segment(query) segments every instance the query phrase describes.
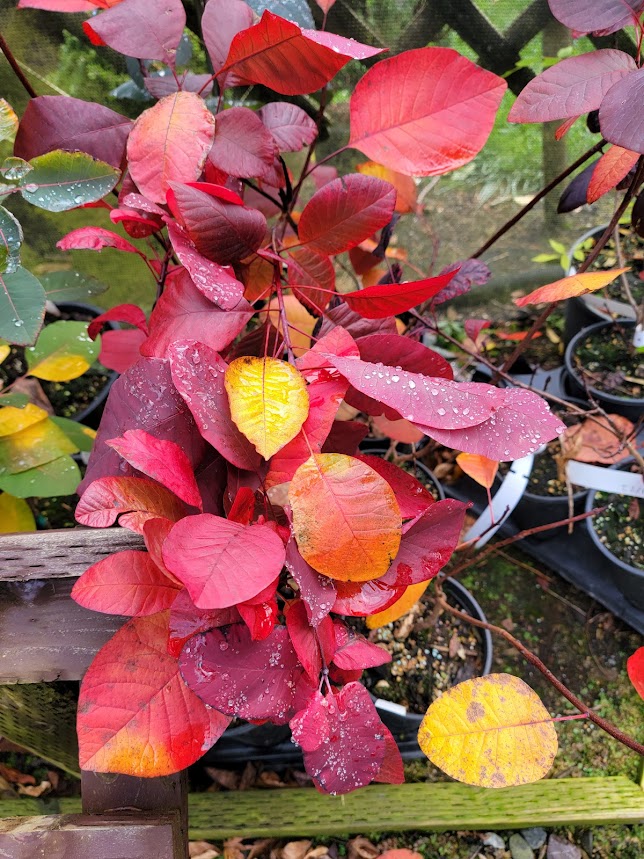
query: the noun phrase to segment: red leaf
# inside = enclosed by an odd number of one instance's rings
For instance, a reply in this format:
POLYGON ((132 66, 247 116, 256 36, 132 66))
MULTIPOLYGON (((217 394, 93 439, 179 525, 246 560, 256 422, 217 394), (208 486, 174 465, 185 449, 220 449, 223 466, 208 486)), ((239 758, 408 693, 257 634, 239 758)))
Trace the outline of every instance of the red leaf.
POLYGON ((352 616, 367 616, 381 612, 393 605, 404 593, 405 587, 392 588, 383 582, 384 578, 361 583, 343 582, 337 582, 337 593, 336 600, 332 608, 334 613, 352 616))
POLYGON ((586 54, 565 58, 530 81, 519 94, 508 116, 509 122, 542 122, 569 118, 599 109, 604 96, 615 83, 636 69, 635 59, 622 51, 611 49, 603 49, 586 54))
POLYGON ((272 135, 278 147, 280 152, 295 152, 312 143, 317 136, 318 130, 315 122, 303 109, 289 102, 269 102, 259 109, 258 114, 262 122, 272 135))
POLYGON ((644 155, 644 147, 643 122, 640 108, 644 94, 644 69, 639 69, 613 85, 603 100, 599 112, 599 121, 602 134, 609 142, 644 155))
POLYGON ((110 330, 103 333, 101 339, 101 350, 99 356, 100 363, 107 368, 120 374, 124 373, 138 361, 141 357, 140 347, 147 338, 146 334, 137 329, 124 329, 120 330, 110 330))
POLYGON ((446 446, 469 453, 482 455, 496 461, 513 460, 534 452, 544 444, 563 432, 566 426, 550 411, 546 402, 534 392, 512 389, 493 389, 495 401, 493 414, 476 426, 464 427, 441 428, 422 426, 420 421, 415 422, 427 435, 446 446))
POLYGON ((180 584, 165 567, 162 557, 162 547, 165 540, 174 523, 168 519, 158 517, 145 522, 143 526, 143 535, 146 548, 151 558, 157 567, 163 571, 166 576, 178 585, 180 584))
POLYGON ((184 230, 177 224, 173 222, 168 222, 167 227, 169 236, 178 259, 188 272, 193 283, 204 296, 223 310, 234 310, 242 299, 244 290, 243 284, 237 280, 231 270, 207 259, 198 252, 184 230))
POLYGON ((349 421, 335 420, 332 425, 330 432, 322 448, 322 453, 342 453, 353 457, 357 452, 359 445, 368 433, 368 426, 364 423, 356 421, 349 421))
POLYGON ((570 118, 566 120, 556 129, 554 137, 558 141, 562 139, 567 133, 574 124, 580 117, 576 116, 570 118))
MULTIPOLYGON (((246 3, 239 0, 208 0, 201 19, 201 27, 204 43, 216 74, 223 67, 229 52, 232 40, 239 32, 252 26, 254 19, 253 11, 246 3)), ((235 82, 228 80, 227 85, 232 86, 235 82)))
POLYGON ((465 334, 475 343, 477 342, 480 332, 484 329, 489 328, 491 324, 489 320, 475 319, 471 320, 467 320, 464 324, 465 334))
POLYGON ((299 552, 295 540, 291 538, 286 547, 286 557, 285 564, 287 569, 298 585, 301 598, 305 604, 308 618, 312 626, 317 628, 328 615, 335 600, 336 589, 333 580, 319 574, 303 559, 299 552))
POLYGON ((135 477, 103 477, 95 480, 85 489, 76 508, 75 518, 79 524, 99 528, 112 526, 122 513, 120 525, 141 534, 143 525, 149 518, 162 517, 175 521, 186 515, 185 507, 182 502, 166 489, 151 480, 135 477))
POLYGON ((99 104, 65 96, 40 96, 29 101, 21 121, 14 145, 14 155, 28 161, 35 157, 57 149, 72 151, 79 150, 120 169, 125 153, 126 140, 133 124, 131 120, 99 104))
POLYGON ((185 12, 181 0, 126 0, 122 3, 83 23, 83 29, 94 44, 103 44, 126 56, 140 59, 161 60, 174 68, 176 57, 176 50, 186 24, 185 12))
POLYGON ((168 642, 168 653, 178 659, 185 643, 197 633, 205 632, 214 628, 240 622, 241 617, 236 606, 217 610, 208 610, 196 608, 188 593, 184 588, 175 599, 170 611, 168 642))
POLYGON ((335 641, 335 652, 333 656, 333 663, 342 670, 359 670, 384 665, 392 660, 391 654, 384 648, 370 642, 363 636, 350 629, 342 622, 334 619, 333 626, 335 641))
POLYGON ((378 284, 355 292, 342 294, 344 301, 354 310, 366 318, 382 318, 402 313, 421 304, 440 293, 454 277, 457 271, 451 271, 434 277, 412 282, 385 284, 378 284))
POLYGON ((82 680, 79 700, 78 729, 80 766, 86 770, 148 777, 167 775, 184 769, 197 760, 216 742, 230 722, 229 718, 203 704, 181 679, 177 660, 167 654, 168 614, 164 612, 150 617, 134 619, 126 623, 98 653, 82 680))
POLYGON ((253 641, 247 628, 239 623, 223 631, 216 629, 192 639, 185 647, 180 658, 182 676, 191 689, 207 704, 231 715, 250 720, 268 719, 275 724, 285 724, 306 701, 314 691, 306 677, 284 626, 277 626, 267 638, 260 642, 253 641))
MULTIPOLYGON (((401 784, 405 782, 403 763, 401 755, 397 744, 391 732, 383 725, 383 730, 385 742, 385 754, 381 768, 378 774, 374 779, 375 782, 395 784, 401 784)), ((421 854, 415 854, 410 851, 401 851, 388 851, 389 855, 388 859, 396 859, 391 853, 409 853, 409 856, 399 856, 398 859, 422 859, 421 854)), ((380 856, 386 856, 386 853, 380 856)))
POLYGON ((238 429, 231 417, 228 398, 224 385, 224 375, 227 364, 212 348, 193 340, 174 341, 168 351, 173 381, 179 393, 192 413, 202 436, 230 462, 242 469, 254 471, 260 466, 261 458, 254 447, 238 429))
POLYGON ((438 175, 454 169, 472 160, 484 145, 494 124, 496 112, 506 88, 506 82, 494 74, 478 67, 452 49, 437 47, 429 47, 404 52, 395 57, 381 61, 371 68, 355 86, 350 103, 350 145, 382 165, 407 175, 438 175))
POLYGON ((127 146, 128 162, 131 176, 143 195, 158 203, 165 203, 170 181, 187 182, 197 179, 201 173, 215 134, 215 120, 202 100, 195 93, 177 92, 162 99, 139 116, 129 137, 127 146))
POLYGON ((327 615, 315 629, 310 624, 305 603, 299 598, 288 604, 285 616, 286 624, 291 642, 301 663, 312 682, 318 684, 323 666, 331 661, 335 648, 334 628, 331 620, 327 615), (326 642, 324 661, 320 645, 322 641, 326 642))
POLYGON ((237 493, 232 506, 228 512, 227 517, 230 521, 236 522, 245 526, 250 524, 254 516, 255 506, 255 492, 248 487, 241 487, 237 493))
POLYGON ((125 550, 109 556, 89 567, 75 583, 71 595, 77 603, 91 610, 109 614, 129 616, 145 616, 154 614, 170 607, 181 589, 181 585, 166 576, 157 566, 147 552, 125 550))
POLYGON ((194 285, 187 272, 183 271, 168 283, 149 319, 150 335, 141 350, 144 355, 165 358, 169 347, 177 340, 189 338, 207 342, 216 351, 224 350, 242 330, 252 316, 252 308, 242 299, 235 310, 222 311, 206 299, 194 285))
POLYGON ((335 291, 335 272, 333 264, 327 256, 316 252, 308 247, 302 247, 289 252, 288 268, 289 276, 289 284, 295 296, 316 314, 323 312, 332 297, 330 293, 335 291))
POLYGON ((128 429, 145 429, 156 437, 177 442, 188 456, 194 468, 200 461, 205 447, 202 437, 195 431, 194 421, 187 407, 172 383, 169 364, 164 361, 142 358, 112 385, 91 454, 85 478, 78 489, 80 494, 96 478, 105 476, 130 474, 132 470, 128 465, 123 472, 123 461, 117 453, 107 446, 106 440, 120 436, 128 429))
POLYGON ((257 210, 225 202, 209 194, 186 185, 173 184, 172 188, 179 218, 197 249, 205 257, 222 265, 227 265, 245 258, 258 249, 264 239, 266 227, 266 218, 257 210))
POLYGON ((633 11, 639 12, 644 5, 641 0, 586 0, 582 3, 577 0, 549 0, 550 9, 555 18, 579 34, 593 32, 605 35, 616 31, 634 22, 633 11))
POLYGON ((310 30, 302 30, 296 25, 265 10, 259 23, 240 32, 233 38, 225 64, 219 74, 233 72, 236 83, 249 84, 259 83, 279 93, 289 95, 308 94, 324 87, 351 58, 362 59, 380 53, 382 49, 376 49, 342 37, 310 30))
POLYGON ((56 247, 63 251, 76 250, 90 250, 101 251, 105 248, 113 248, 118 250, 136 254, 144 258, 143 254, 127 240, 108 230, 97 227, 82 227, 72 231, 57 242, 56 247))
MULTIPOLYGON (((211 179, 207 181, 199 181, 186 183, 188 187, 201 191, 225 202, 233 203, 242 206, 244 205, 244 200, 235 192, 223 184, 218 183, 211 179)), ((169 188, 167 196, 168 205, 175 217, 179 217, 176 205, 176 201, 173 190, 169 188)), ((228 180, 227 174, 222 171, 218 171, 220 176, 224 182, 228 180)))
POLYGON ((368 465, 386 480, 394 492, 403 519, 415 518, 436 502, 430 493, 413 475, 392 463, 378 456, 368 455, 359 455, 355 457, 368 465))
POLYGON ((596 165, 589 183, 587 193, 587 202, 592 203, 619 184, 620 181, 626 177, 639 160, 639 153, 616 146, 611 146, 600 158, 596 165))
POLYGON ((238 609, 239 613, 249 630, 253 641, 263 641, 271 634, 277 621, 279 611, 277 602, 275 598, 273 588, 273 597, 262 602, 250 601, 238 604, 238 609))
POLYGON ((390 222, 394 210, 396 195, 395 189, 388 183, 370 176, 354 173, 330 182, 314 194, 303 210, 298 225, 300 242, 319 252, 329 255, 338 254, 355 246, 390 222))
POLYGON ((192 599, 199 608, 226 608, 254 597, 278 576, 284 563, 285 551, 280 537, 267 525, 244 526, 211 514, 200 514, 186 518, 175 525, 163 544, 163 559, 168 569, 185 584, 192 599))
POLYGON ((162 229, 163 224, 158 218, 154 219, 141 214, 135 210, 124 208, 110 209, 110 219, 114 224, 122 223, 125 230, 132 238, 145 238, 162 229))
POLYGON ((383 585, 393 588, 405 587, 427 581, 437 575, 450 559, 459 540, 464 522, 464 517, 469 505, 451 499, 436 502, 422 513, 412 522, 406 524, 399 551, 390 568, 382 579, 383 585))
POLYGON ((188 504, 202 510, 202 502, 190 461, 187 456, 177 444, 171 441, 159 439, 143 430, 128 430, 121 437, 112 439, 105 442, 134 468, 155 480, 188 504))
POLYGON ((98 335, 104 323, 110 321, 115 321, 124 322, 133 325, 143 333, 147 335, 147 322, 145 314, 141 308, 136 305, 130 304, 121 304, 101 314, 92 320, 88 326, 87 332, 89 337, 94 341, 98 335))
MULTIPOLYGON (((396 334, 374 334, 357 338, 356 343, 360 352, 360 358, 365 361, 385 363, 395 375, 397 373, 393 368, 399 367, 410 372, 421 373, 425 376, 438 377, 450 380, 453 378, 453 372, 448 361, 421 343, 404 338, 396 334)), ((402 416, 398 411, 383 404, 376 398, 371 397, 351 386, 346 396, 347 402, 355 408, 370 415, 384 415, 393 421, 402 416)), ((390 386, 396 385, 392 375, 390 386)))
POLYGON ((367 690, 360 683, 350 683, 337 693, 330 693, 324 698, 319 691, 312 696, 306 709, 296 714, 290 723, 294 740, 300 744, 303 750, 305 767, 315 784, 324 793, 343 794, 368 784, 376 777, 381 768, 385 754, 385 742, 380 718, 367 690))
POLYGON ((644 647, 640 647, 635 653, 628 658, 627 663, 627 669, 628 675, 633 685, 640 696, 644 699, 644 647))
POLYGON ((243 178, 263 178, 273 167, 275 151, 275 143, 271 134, 256 113, 246 107, 233 107, 217 114, 215 128, 215 137, 208 158, 217 167, 232 176, 243 178))

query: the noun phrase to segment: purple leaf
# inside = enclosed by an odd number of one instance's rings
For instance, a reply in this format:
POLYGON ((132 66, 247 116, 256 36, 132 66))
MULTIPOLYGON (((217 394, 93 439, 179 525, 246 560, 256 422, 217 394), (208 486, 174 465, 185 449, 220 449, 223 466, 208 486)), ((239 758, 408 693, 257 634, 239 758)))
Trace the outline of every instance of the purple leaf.
POLYGON ((339 326, 345 330, 354 338, 359 338, 374 334, 397 334, 395 319, 389 318, 374 320, 366 319, 351 309, 343 302, 327 311, 319 332, 316 332, 316 336, 321 337, 329 333, 333 327, 339 326))
POLYGON ((330 692, 325 698, 318 692, 311 698, 306 709, 296 714, 290 723, 294 740, 303 747, 305 768, 319 789, 329 794, 343 794, 368 784, 379 774, 385 755, 385 740, 383 726, 376 709, 366 689, 358 682, 348 684, 336 694, 330 692))
POLYGON ((535 393, 518 389, 491 389, 496 392, 494 413, 476 426, 453 428, 440 428, 418 425, 421 430, 440 443, 452 448, 469 453, 482 455, 490 459, 501 461, 513 460, 534 452, 540 447, 564 431, 566 426, 550 411, 546 402, 535 393))
POLYGON ((355 455, 360 444, 366 436, 369 430, 367 424, 357 421, 351 421, 335 420, 332 425, 326 440, 322 447, 322 453, 339 453, 351 456, 355 455))
POLYGON ((175 442, 180 445, 194 467, 199 463, 205 448, 205 443, 197 431, 193 418, 173 384, 168 362, 142 357, 112 385, 91 455, 85 477, 78 490, 79 494, 95 479, 105 476, 117 476, 138 474, 129 466, 124 464, 120 456, 106 444, 107 440, 121 436, 126 430, 143 429, 157 438, 175 442))
POLYGON ((244 470, 257 470, 262 459, 253 446, 239 430, 231 418, 228 398, 224 385, 224 375, 227 365, 221 356, 204 344, 189 339, 173 342, 168 352, 173 382, 192 414, 203 437, 231 463, 244 470))
POLYGON ((452 264, 444 268, 440 273, 443 274, 455 269, 459 270, 447 286, 438 293, 432 300, 433 305, 439 305, 460 295, 467 293, 473 285, 482 285, 488 282, 492 273, 486 264, 477 259, 467 259, 452 264))
POLYGON ((587 193, 589 184, 596 166, 600 159, 596 158, 586 168, 576 175, 562 193, 558 203, 557 212, 562 213, 570 212, 587 203, 587 193))
POLYGON ((641 108, 644 97, 644 69, 639 69, 628 77, 618 82, 609 90, 604 99, 599 110, 599 121, 602 135, 610 142, 627 149, 644 154, 644 121, 641 108))
POLYGON ((602 103, 603 98, 610 88, 625 76, 631 74, 637 67, 634 59, 622 51, 610 49, 603 49, 589 53, 564 59, 547 69, 528 83, 518 96, 508 116, 509 122, 542 122, 570 118, 598 109, 602 103))
POLYGON ((187 588, 191 598, 198 608, 213 609, 225 608, 250 599, 277 579, 284 563, 285 551, 281 539, 271 527, 259 524, 247 526, 210 514, 199 514, 181 519, 171 530, 163 545, 163 558, 166 566, 187 588))
POLYGON ((240 178, 264 178, 273 167, 276 145, 270 132, 256 113, 246 107, 233 107, 217 114, 215 128, 215 138, 208 158, 217 168, 232 176, 240 178))
POLYGON ((313 119, 301 108, 287 102, 270 102, 258 111, 259 116, 266 127, 271 133, 278 147, 281 152, 293 152, 298 151, 306 145, 310 145, 318 134, 317 126, 313 119))
MULTIPOLYGON (((254 17, 252 9, 245 3, 240 0, 208 0, 201 19, 201 27, 205 45, 212 63, 213 69, 217 72, 223 67, 229 52, 231 42, 237 33, 253 25, 254 17)), ((227 80, 227 85, 233 85, 234 81, 230 80, 231 75, 227 80)))
POLYGON ((181 0, 123 0, 125 1, 84 22, 83 28, 93 44, 106 45, 123 55, 140 59, 161 60, 174 68, 176 57, 176 50, 182 35, 186 22, 185 12, 181 0))
POLYGON ((330 611, 335 600, 335 586, 333 580, 319 574, 303 559, 298 550, 295 540, 291 539, 287 544, 285 566, 296 582, 300 590, 300 595, 306 606, 308 618, 313 627, 318 627, 330 611))
POLYGON ((214 628, 240 622, 240 617, 236 606, 217 610, 208 610, 198 609, 191 600, 188 591, 184 589, 179 594, 174 601, 170 610, 168 652, 172 655, 178 657, 185 643, 197 633, 204 632, 214 628))
POLYGON ((639 14, 644 6, 643 0, 548 0, 552 14, 563 24, 580 34, 584 34, 592 32, 601 35, 607 35, 635 22, 633 13, 639 14))
POLYGON ((284 626, 277 626, 267 638, 261 641, 253 641, 246 625, 236 624, 223 631, 218 629, 199 635, 186 644, 180 658, 180 668, 184 681, 205 703, 223 713, 250 720, 268 719, 275 724, 286 724, 306 703, 315 690, 307 678, 284 626))
POLYGON ((119 168, 123 160, 127 138, 133 124, 131 120, 101 105, 66 96, 40 96, 28 102, 14 143, 14 155, 28 161, 35 157, 57 149, 86 152, 97 159, 119 168))

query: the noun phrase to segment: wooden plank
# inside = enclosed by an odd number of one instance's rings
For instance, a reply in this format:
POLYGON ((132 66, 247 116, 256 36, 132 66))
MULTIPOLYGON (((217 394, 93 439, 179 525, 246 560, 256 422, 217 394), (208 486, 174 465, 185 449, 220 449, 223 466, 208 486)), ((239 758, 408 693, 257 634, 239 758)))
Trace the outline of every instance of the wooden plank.
POLYGON ((0 539, 0 581, 26 581, 79 576, 90 566, 113 552, 129 549, 142 549, 144 545, 141 536, 122 528, 95 529, 91 528, 71 528, 67 529, 3 535, 0 539))
POLYGON ((17 818, 0 820, 0 856, 16 859, 33 859, 40 857, 51 859, 125 859, 184 859, 175 849, 174 832, 177 820, 171 816, 149 815, 145 817, 131 815, 115 817, 104 817, 81 815, 53 815, 39 817, 17 818))
POLYGON ((95 654, 123 623, 124 619, 87 610, 76 604, 70 597, 75 578, 0 583, 0 684, 48 682, 58 680, 80 680, 95 654))

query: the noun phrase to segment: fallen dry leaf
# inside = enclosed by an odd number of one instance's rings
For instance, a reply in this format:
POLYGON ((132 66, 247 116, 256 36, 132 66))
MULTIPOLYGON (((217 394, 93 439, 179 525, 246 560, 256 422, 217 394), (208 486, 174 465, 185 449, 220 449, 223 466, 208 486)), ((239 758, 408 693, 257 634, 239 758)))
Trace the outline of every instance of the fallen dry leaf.
POLYGON ((213 767, 205 767, 205 770, 209 777, 217 784, 229 790, 236 790, 239 786, 241 776, 235 772, 213 767))
POLYGON ((244 859, 244 851, 247 849, 243 843, 243 839, 239 837, 234 837, 236 838, 229 839, 224 842, 224 851, 223 853, 224 859, 244 859))
POLYGON ((384 852, 379 859, 423 859, 422 855, 418 853, 405 848, 400 849, 395 849, 384 852))
POLYGON ((44 780, 39 783, 41 784, 35 786, 29 785, 25 786, 20 783, 17 788, 19 794, 28 796, 33 798, 37 798, 52 788, 51 781, 44 780))
POLYGON ((348 859, 375 859, 379 854, 379 849, 370 841, 363 837, 359 836, 347 842, 347 853, 348 859))
POLYGON ((26 785, 29 784, 33 785, 36 781, 32 775, 27 775, 12 767, 0 763, 0 775, 9 782, 26 785))
POLYGON ((268 838, 264 839, 260 839, 255 841, 251 847, 247 859, 257 859, 260 857, 266 856, 271 847, 275 845, 276 841, 275 839, 268 838))
POLYGON ((189 842, 189 855, 190 859, 216 859, 220 854, 214 847, 213 845, 205 841, 196 841, 194 842, 189 842))
POLYGON ((305 859, 322 859, 322 857, 329 856, 329 849, 325 846, 322 845, 307 852, 305 859))
POLYGON ((300 840, 287 843, 282 849, 282 859, 304 859, 312 844, 311 840, 300 840))

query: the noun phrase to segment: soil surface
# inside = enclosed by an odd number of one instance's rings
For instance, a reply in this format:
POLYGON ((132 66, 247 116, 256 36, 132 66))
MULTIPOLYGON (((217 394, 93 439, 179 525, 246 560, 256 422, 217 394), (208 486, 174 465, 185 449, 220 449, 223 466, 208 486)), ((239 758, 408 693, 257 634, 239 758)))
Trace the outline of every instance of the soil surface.
POLYGON ((607 505, 607 509, 593 518, 593 526, 600 540, 614 555, 625 563, 633 566, 644 571, 644 511, 642 503, 639 499, 625 496, 605 493, 597 493, 595 497, 597 505, 607 505))
POLYGON ((574 364, 589 386, 605 393, 625 398, 644 398, 644 355, 635 352, 632 346, 632 329, 615 324, 609 327, 591 332, 579 342, 574 355, 574 364))

